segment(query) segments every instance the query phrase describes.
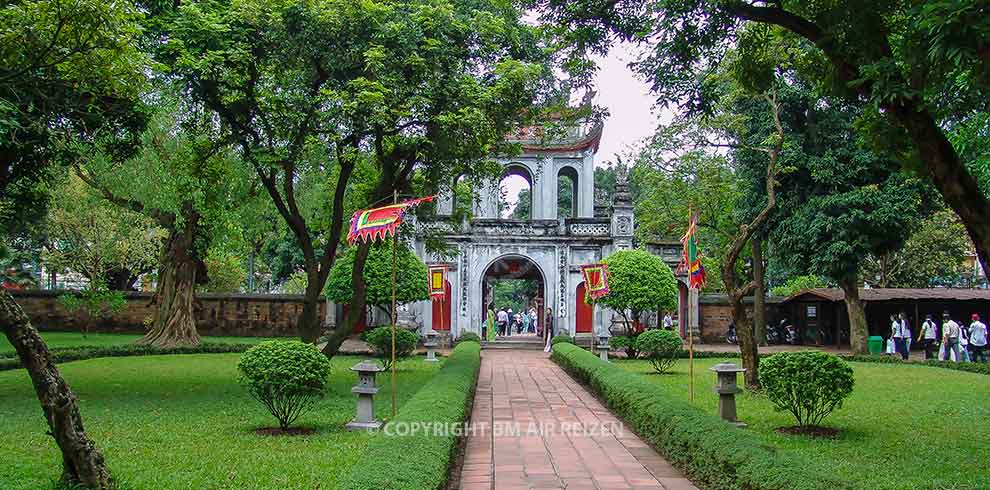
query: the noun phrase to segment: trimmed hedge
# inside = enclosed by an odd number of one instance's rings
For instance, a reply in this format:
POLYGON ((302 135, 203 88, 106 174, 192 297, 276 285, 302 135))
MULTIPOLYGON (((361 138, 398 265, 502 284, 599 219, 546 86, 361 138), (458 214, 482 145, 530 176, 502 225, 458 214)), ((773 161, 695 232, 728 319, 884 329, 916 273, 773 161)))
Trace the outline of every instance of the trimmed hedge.
MULTIPOLYGON (((156 355, 219 353, 237 353, 244 352, 257 344, 215 343, 204 343, 197 346, 187 347, 159 348, 136 344, 126 344, 107 346, 56 348, 49 350, 55 362, 59 363, 105 357, 122 357, 156 355)), ((0 371, 22 368, 16 353, 0 353, 0 371)))
POLYGON ((640 376, 603 361, 581 348, 567 344, 559 344, 553 347, 552 359, 579 381, 589 384, 613 411, 641 437, 702 487, 711 490, 818 490, 824 488, 839 490, 854 488, 854 483, 812 471, 807 460, 766 445, 758 436, 751 434, 666 393, 659 387, 640 376))
POLYGON ((441 431, 424 433, 424 428, 441 428, 463 424, 468 418, 480 365, 480 344, 476 342, 460 342, 454 349, 439 372, 407 402, 403 406, 391 423, 368 444, 358 459, 361 463, 353 467, 341 480, 341 490, 401 490, 412 489, 427 490, 444 488, 455 454, 459 437, 454 431, 441 431), (410 424, 403 427, 414 427, 419 424, 419 433, 407 433, 394 423, 410 424))

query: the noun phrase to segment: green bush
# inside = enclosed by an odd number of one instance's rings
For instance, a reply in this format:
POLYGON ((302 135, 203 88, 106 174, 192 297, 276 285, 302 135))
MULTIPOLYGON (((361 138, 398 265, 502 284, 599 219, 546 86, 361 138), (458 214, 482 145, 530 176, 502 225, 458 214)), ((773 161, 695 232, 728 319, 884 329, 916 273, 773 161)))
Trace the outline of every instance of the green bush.
MULTIPOLYGON (((186 346, 167 348, 160 348, 139 344, 128 344, 104 346, 86 346, 66 347, 49 349, 50 354, 56 363, 60 363, 106 357, 120 357, 157 355, 220 353, 232 353, 245 352, 256 344, 203 343, 196 346, 186 346)), ((0 371, 15 369, 22 367, 16 352, 0 352, 0 371)))
MULTIPOLYGON (((366 336, 366 341, 372 349, 377 357, 382 361, 383 369, 387 370, 391 368, 392 358, 392 331, 390 326, 383 326, 371 330, 366 336)), ((395 338, 395 360, 399 360, 407 358, 413 353, 419 341, 418 335, 411 331, 406 329, 396 327, 395 338)))
POLYGON ((575 339, 569 335, 563 334, 556 334, 551 340, 551 345, 556 345, 560 343, 568 343, 573 344, 575 343, 575 339))
POLYGON ((457 343, 464 342, 481 342, 480 336, 472 332, 465 332, 460 335, 457 339, 457 343))
POLYGON ((443 368, 400 409, 395 419, 385 427, 385 435, 373 438, 357 459, 362 464, 354 465, 338 486, 343 490, 404 490, 409 489, 438 490, 444 488, 456 453, 458 438, 462 435, 456 430, 442 430, 451 427, 462 427, 469 415, 480 363, 480 344, 473 342, 460 342, 445 361, 443 368), (408 429, 419 428, 416 432, 399 431, 400 424, 408 429))
POLYGON ((636 337, 624 335, 618 335, 610 338, 610 347, 614 350, 621 350, 625 352, 627 357, 631 359, 634 359, 638 357, 638 350, 636 346, 636 337))
POLYGON ((577 346, 562 344, 554 347, 552 358, 579 381, 589 384, 623 422, 666 457, 669 462, 680 469, 700 487, 710 490, 821 490, 846 490, 854 488, 853 482, 812 471, 810 462, 796 454, 783 452, 765 444, 760 437, 737 428, 715 416, 704 412, 667 392, 641 375, 635 375, 612 363, 605 362, 577 346))
POLYGON ((852 368, 844 361, 833 355, 822 352, 810 351, 801 352, 783 352, 771 355, 761 361, 759 374, 760 382, 766 395, 778 411, 786 411, 794 415, 799 426, 817 426, 835 409, 841 407, 843 400, 851 394, 854 384, 854 376, 852 368))
POLYGON ((324 396, 331 367, 330 361, 315 345, 296 341, 265 341, 253 347, 243 354, 238 364, 240 375, 239 380, 248 390, 251 395, 265 406, 279 422, 279 426, 284 430, 301 415, 311 409, 314 404, 324 396))
POLYGON ((682 340, 676 332, 669 330, 649 330, 640 334, 635 341, 637 350, 648 360, 656 371, 661 374, 665 373, 676 361, 681 350, 682 344, 682 340))

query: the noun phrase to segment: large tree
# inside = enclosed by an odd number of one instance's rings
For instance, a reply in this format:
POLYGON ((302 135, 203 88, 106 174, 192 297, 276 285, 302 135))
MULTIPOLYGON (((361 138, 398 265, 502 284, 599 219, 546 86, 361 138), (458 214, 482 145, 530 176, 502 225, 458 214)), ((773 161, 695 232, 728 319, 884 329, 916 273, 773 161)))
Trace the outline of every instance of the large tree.
MULTIPOLYGON (((0 212, 4 236, 12 223, 22 223, 40 218, 40 209, 47 198, 36 185, 52 175, 52 168, 63 161, 64 143, 77 138, 85 138, 95 129, 113 129, 120 138, 117 151, 127 152, 127 139, 142 123, 137 96, 144 78, 144 60, 133 44, 139 28, 134 21, 140 13, 128 2, 106 2, 98 0, 40 0, 5 2, 0 8, 0 212)), ((62 481, 94 489, 110 488, 110 477, 102 454, 84 431, 75 396, 62 377, 38 332, 31 326, 23 312, 6 292, 0 292, 0 326, 15 349, 35 388, 53 439, 62 451, 62 481)))
MULTIPOLYGON (((552 75, 546 62, 553 54, 542 47, 539 30, 525 23, 517 9, 498 1, 378 1, 320 0, 291 4, 251 1, 229 5, 213 2, 192 2, 181 5, 168 47, 174 55, 175 74, 184 80, 191 95, 211 109, 255 172, 302 249, 307 283, 299 330, 303 340, 314 341, 321 331, 316 305, 329 274, 342 237, 348 182, 359 160, 368 157, 380 174, 369 205, 386 203, 395 193, 410 194, 414 172, 422 174, 431 192, 449 188, 458 174, 494 175, 500 168, 486 157, 508 150, 502 137, 534 115, 530 105, 546 91, 552 75), (337 177, 323 233, 301 211, 296 190, 297 176, 309 164, 337 177)), ((350 332, 364 304, 363 269, 369 246, 360 244, 355 255, 353 313, 332 335, 325 351, 332 355, 350 332)))
POLYGON ((864 260, 862 278, 864 282, 874 287, 921 288, 940 286, 955 286, 965 283, 965 277, 973 271, 966 271, 965 262, 966 255, 971 249, 971 243, 963 226, 951 211, 939 211, 926 218, 907 239, 901 248, 870 255, 864 260))
POLYGON ((647 53, 637 67, 650 81, 662 104, 678 104, 691 110, 708 111, 711 101, 696 74, 714 71, 728 50, 737 44, 740 26, 750 22, 770 26, 801 41, 808 56, 797 74, 825 94, 865 102, 869 106, 859 127, 876 144, 900 160, 909 160, 923 170, 950 208, 960 216, 984 265, 990 264, 990 200, 969 169, 957 141, 949 139, 950 128, 986 112, 990 93, 990 50, 986 41, 990 27, 989 7, 981 0, 892 1, 886 2, 772 0, 714 0, 687 2, 676 0, 533 0, 549 19, 564 27, 562 33, 580 48, 606 49, 614 35, 645 44, 647 53))
POLYGON ((194 296, 196 285, 208 281, 205 259, 214 234, 221 233, 233 218, 232 212, 247 196, 249 177, 228 145, 217 144, 211 125, 200 110, 177 103, 163 105, 141 138, 140 151, 132 158, 118 161, 98 143, 92 154, 80 159, 74 169, 76 174, 98 191, 109 201, 130 211, 149 216, 168 233, 158 264, 157 288, 154 301, 157 306, 151 329, 139 342, 159 347, 197 344, 201 341, 195 325, 194 296))

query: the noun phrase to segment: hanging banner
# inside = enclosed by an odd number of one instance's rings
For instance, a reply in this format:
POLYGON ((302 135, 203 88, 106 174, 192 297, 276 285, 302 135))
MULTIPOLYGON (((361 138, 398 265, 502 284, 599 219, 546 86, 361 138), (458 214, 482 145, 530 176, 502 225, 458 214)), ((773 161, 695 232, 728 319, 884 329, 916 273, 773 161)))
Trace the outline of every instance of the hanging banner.
POLYGON ((699 289, 706 284, 706 277, 705 270, 702 264, 698 248, 697 225, 698 215, 695 213, 690 216, 688 229, 681 241, 683 245, 683 254, 681 263, 678 267, 678 272, 687 272, 689 279, 689 287, 693 289, 699 289))
POLYGON ((587 295, 592 299, 597 299, 609 294, 608 275, 608 271, 607 264, 603 263, 581 265, 581 271, 584 279, 587 295))
POLYGON ((443 299, 445 298, 446 294, 445 286, 448 267, 447 265, 430 265, 428 271, 430 295, 434 300, 443 299))
POLYGON ((353 245, 356 241, 375 241, 384 238, 389 235, 394 235, 401 223, 408 209, 421 203, 433 201, 434 195, 422 198, 415 199, 377 208, 358 211, 353 215, 348 235, 348 242, 353 245))

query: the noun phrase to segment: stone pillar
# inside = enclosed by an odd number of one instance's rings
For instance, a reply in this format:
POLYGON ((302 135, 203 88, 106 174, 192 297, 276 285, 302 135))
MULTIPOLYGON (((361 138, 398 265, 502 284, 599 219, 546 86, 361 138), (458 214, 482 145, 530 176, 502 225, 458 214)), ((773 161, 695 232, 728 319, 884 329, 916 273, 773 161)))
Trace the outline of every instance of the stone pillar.
POLYGON ((738 421, 735 399, 735 394, 740 391, 737 384, 737 374, 746 371, 735 364, 726 362, 715 365, 709 369, 716 373, 717 378, 714 390, 719 395, 718 410, 720 418, 741 427, 745 427, 745 424, 738 421))
POLYGON ((375 381, 375 375, 383 369, 371 361, 363 361, 349 369, 358 373, 358 384, 352 388, 352 392, 358 394, 356 417, 345 426, 349 430, 376 430, 382 427, 382 423, 374 418, 374 408, 373 399, 378 390, 375 381))

